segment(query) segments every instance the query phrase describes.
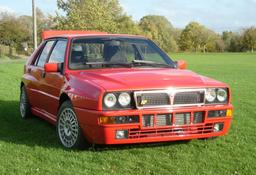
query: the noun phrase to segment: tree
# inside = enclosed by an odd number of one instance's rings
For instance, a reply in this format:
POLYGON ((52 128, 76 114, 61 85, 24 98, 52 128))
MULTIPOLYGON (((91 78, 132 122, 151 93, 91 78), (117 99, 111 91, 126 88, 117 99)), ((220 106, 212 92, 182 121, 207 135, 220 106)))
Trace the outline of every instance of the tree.
MULTIPOLYGON (((32 17, 27 15, 17 16, 15 14, 7 13, 1 13, 0 16, 0 44, 6 45, 17 49, 17 51, 23 51, 25 45, 29 47, 33 47, 32 37, 33 33, 32 28, 32 17)), ((41 34, 43 30, 52 28, 53 24, 53 23, 52 19, 47 16, 44 15, 42 11, 38 8, 37 9, 38 32, 38 41, 41 42, 41 34)))
POLYGON ((255 27, 251 27, 251 28, 246 29, 243 34, 243 41, 242 41, 244 46, 252 52, 254 52, 254 49, 256 49, 256 29, 255 27))
POLYGON ((87 30, 94 30, 110 32, 115 33, 118 31, 118 23, 120 19, 124 16, 123 11, 118 1, 119 0, 57 0, 57 5, 59 9, 64 11, 67 14, 64 16, 57 15, 55 19, 57 23, 57 29, 66 29, 87 30))
POLYGON ((216 41, 217 37, 216 33, 210 30, 196 22, 190 22, 181 33, 179 41, 179 45, 182 51, 201 51, 206 52, 207 50, 210 51, 214 51, 216 48, 216 41))
POLYGON ((28 29, 19 19, 19 18, 12 14, 6 13, 2 14, 0 14, 0 44, 9 45, 7 46, 15 47, 19 47, 22 42, 24 42, 28 41, 30 37, 29 34, 28 29))
POLYGON ((141 29, 139 27, 132 19, 130 16, 123 15, 118 19, 116 20, 117 24, 117 31, 118 33, 131 34, 141 34, 143 33, 141 29))
POLYGON ((204 27, 198 23, 196 22, 192 22, 188 24, 182 32, 180 38, 180 46, 182 50, 193 50, 197 52, 200 48, 202 41, 201 41, 204 36, 206 39, 206 35, 205 34, 202 38, 201 35, 203 33, 204 27))
POLYGON ((235 33, 231 31, 224 31, 222 34, 222 39, 225 44, 225 50, 231 52, 235 52, 242 51, 241 35, 237 33, 235 33))
POLYGON ((222 36, 218 36, 218 37, 215 42, 215 51, 220 52, 224 52, 226 47, 226 46, 222 38, 220 37, 222 36))
POLYGON ((163 16, 151 15, 147 15, 149 16, 145 16, 140 20, 139 25, 144 34, 145 35, 149 38, 153 40, 164 50, 168 52, 173 51, 174 53, 178 49, 176 41, 174 39, 174 29, 171 23, 163 16))

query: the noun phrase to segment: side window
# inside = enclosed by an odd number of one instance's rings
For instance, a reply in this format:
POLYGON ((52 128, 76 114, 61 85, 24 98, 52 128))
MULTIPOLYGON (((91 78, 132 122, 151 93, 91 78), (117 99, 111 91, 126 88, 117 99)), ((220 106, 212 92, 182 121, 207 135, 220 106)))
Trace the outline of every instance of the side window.
POLYGON ((48 57, 49 53, 50 52, 53 45, 55 41, 48 41, 44 47, 37 61, 37 66, 42 67, 43 67, 48 57))
POLYGON ((62 63, 64 62, 65 54, 66 50, 67 42, 66 40, 59 40, 55 46, 53 50, 49 59, 49 63, 62 63))

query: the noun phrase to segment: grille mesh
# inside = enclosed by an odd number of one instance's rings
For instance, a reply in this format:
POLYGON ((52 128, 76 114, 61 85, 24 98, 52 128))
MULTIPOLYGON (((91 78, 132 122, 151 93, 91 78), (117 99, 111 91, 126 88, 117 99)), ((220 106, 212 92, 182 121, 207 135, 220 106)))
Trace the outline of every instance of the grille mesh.
POLYGON ((190 113, 179 113, 175 114, 175 125, 183 125, 190 124, 190 113))
POLYGON ((166 93, 144 93, 142 94, 138 96, 137 95, 137 100, 138 106, 142 107, 153 106, 170 105, 170 99, 168 94, 166 93))
POLYGON ((173 104, 175 105, 186 104, 192 104, 203 103, 204 101, 204 91, 195 91, 193 92, 179 92, 175 94, 174 100, 173 104))
POLYGON ((199 124, 204 122, 205 112, 203 111, 198 111, 194 112, 190 112, 180 113, 172 114, 174 113, 164 114, 144 114, 142 117, 142 126, 145 127, 152 127, 157 126, 155 127, 168 126, 183 126, 188 125, 199 124), (193 113, 193 118, 192 116, 193 113))
POLYGON ((154 115, 143 115, 143 118, 142 123, 143 127, 153 127, 154 125, 154 115))
POLYGON ((204 102, 205 91, 201 89, 197 89, 199 90, 178 90, 174 95, 173 93, 174 97, 171 96, 173 92, 159 91, 152 91, 138 92, 136 95, 136 103, 137 107, 141 108, 152 107, 169 106, 174 105, 178 105, 182 106, 189 105, 203 104, 204 102))
POLYGON ((194 112, 194 118, 193 123, 202 123, 203 121, 203 116, 205 115, 204 112, 194 112))
POLYGON ((156 126, 165 126, 172 125, 172 115, 170 114, 158 114, 156 117, 156 126))

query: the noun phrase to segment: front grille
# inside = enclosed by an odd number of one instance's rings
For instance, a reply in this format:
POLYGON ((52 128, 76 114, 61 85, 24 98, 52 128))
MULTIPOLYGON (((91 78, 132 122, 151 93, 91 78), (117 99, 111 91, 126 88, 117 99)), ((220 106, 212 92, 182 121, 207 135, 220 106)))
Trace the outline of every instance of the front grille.
POLYGON ((204 104, 205 93, 205 89, 176 89, 172 90, 165 90, 145 91, 140 91, 134 92, 135 101, 137 108, 141 109, 144 108, 162 107, 183 106, 188 106, 195 105, 204 104))
POLYGON ((133 129, 129 130, 129 139, 137 138, 156 137, 162 137, 166 136, 167 137, 174 136, 178 136, 178 135, 182 136, 191 135, 202 134, 213 133, 214 131, 213 127, 213 123, 208 123, 206 124, 201 124, 182 126, 173 126, 166 128, 161 128, 143 129, 144 130, 137 129, 133 129))
POLYGON ((136 95, 137 105, 137 106, 142 107, 159 106, 170 105, 170 98, 168 94, 166 93, 143 93, 136 95))
POLYGON ((196 104, 203 103, 204 101, 204 91, 189 91, 187 92, 177 92, 174 97, 174 101, 173 104, 175 105, 179 105, 196 104))

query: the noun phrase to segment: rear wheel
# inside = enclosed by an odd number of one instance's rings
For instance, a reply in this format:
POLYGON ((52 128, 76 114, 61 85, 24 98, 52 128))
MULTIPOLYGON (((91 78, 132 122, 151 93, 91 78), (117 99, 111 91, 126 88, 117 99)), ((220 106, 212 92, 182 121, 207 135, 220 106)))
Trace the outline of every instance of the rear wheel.
POLYGON ((61 106, 58 113, 57 130, 57 132, 58 138, 60 142, 65 148, 72 149, 81 149, 85 147, 86 143, 82 133, 82 131, 79 125, 79 123, 77 119, 77 117, 73 109, 72 105, 70 101, 65 101, 61 106))
POLYGON ((20 115, 22 119, 26 119, 31 117, 32 116, 31 111, 30 105, 28 99, 28 97, 26 91, 25 86, 23 86, 21 87, 20 96, 20 106, 19 104, 20 111, 20 115))

